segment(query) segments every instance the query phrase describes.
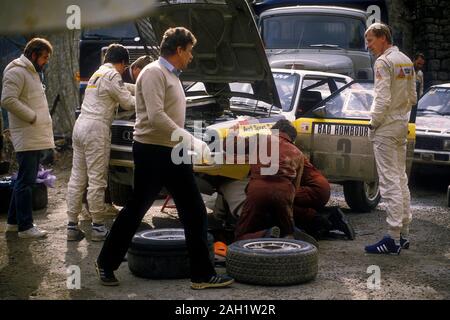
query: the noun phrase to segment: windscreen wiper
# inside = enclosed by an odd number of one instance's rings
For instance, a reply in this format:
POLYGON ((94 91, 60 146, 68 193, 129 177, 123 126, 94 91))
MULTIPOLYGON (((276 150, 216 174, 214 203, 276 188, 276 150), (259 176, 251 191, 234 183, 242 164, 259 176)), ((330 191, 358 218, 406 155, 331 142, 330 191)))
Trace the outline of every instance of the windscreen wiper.
POLYGON ((345 50, 338 45, 334 44, 312 44, 308 46, 311 46, 309 47, 320 48, 327 48, 341 50, 345 50))

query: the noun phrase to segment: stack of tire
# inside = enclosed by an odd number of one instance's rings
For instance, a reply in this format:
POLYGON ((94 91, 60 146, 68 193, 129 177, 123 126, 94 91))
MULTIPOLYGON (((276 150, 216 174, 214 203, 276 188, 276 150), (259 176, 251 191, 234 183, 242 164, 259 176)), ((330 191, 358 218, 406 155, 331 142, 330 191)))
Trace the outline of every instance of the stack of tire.
MULTIPOLYGON (((7 213, 12 195, 12 192, 14 183, 9 175, 8 177, 0 178, 0 213, 7 213)), ((35 211, 43 209, 47 207, 48 201, 48 194, 46 185, 42 183, 37 183, 32 186, 32 207, 35 211)))
POLYGON ((447 195, 447 206, 450 207, 450 185, 448 186, 447 195))
POLYGON ((244 283, 273 286, 291 285, 303 283, 310 281, 316 278, 318 271, 318 249, 313 245, 302 241, 287 239, 266 238, 238 241, 233 243, 228 247, 226 259, 226 265, 227 273, 237 281, 244 283))
MULTIPOLYGON (((171 279, 190 278, 190 273, 189 258, 186 245, 184 230, 180 228, 169 228, 167 229, 158 229, 146 230, 136 233, 132 240, 127 256, 129 269, 135 275, 139 277, 153 279, 171 279)), ((214 262, 214 241, 212 236, 208 233, 208 245, 211 261, 214 262)))

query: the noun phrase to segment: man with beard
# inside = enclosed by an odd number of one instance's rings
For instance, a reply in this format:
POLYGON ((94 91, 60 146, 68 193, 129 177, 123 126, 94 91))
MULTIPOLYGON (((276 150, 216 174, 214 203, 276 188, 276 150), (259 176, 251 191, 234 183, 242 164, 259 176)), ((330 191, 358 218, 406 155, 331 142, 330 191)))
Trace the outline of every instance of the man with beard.
POLYGON ((7 232, 18 232, 19 238, 40 238, 45 237, 47 233, 33 224, 32 211, 32 186, 36 180, 38 172, 40 154, 42 150, 54 148, 54 142, 52 124, 45 92, 45 87, 42 83, 42 75, 43 67, 47 64, 53 49, 51 45, 46 39, 35 38, 27 43, 23 55, 11 62, 4 71, 3 86, 1 104, 8 112, 11 139, 15 150, 19 169, 18 176, 14 186, 13 193, 8 214, 7 232))

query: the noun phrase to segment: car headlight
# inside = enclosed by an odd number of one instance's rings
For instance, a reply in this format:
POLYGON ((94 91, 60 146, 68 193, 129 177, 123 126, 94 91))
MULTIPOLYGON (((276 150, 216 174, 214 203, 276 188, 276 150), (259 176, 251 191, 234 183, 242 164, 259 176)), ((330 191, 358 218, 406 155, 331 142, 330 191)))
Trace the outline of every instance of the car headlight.
POLYGON ((443 149, 447 151, 450 151, 450 140, 444 140, 443 143, 443 149))

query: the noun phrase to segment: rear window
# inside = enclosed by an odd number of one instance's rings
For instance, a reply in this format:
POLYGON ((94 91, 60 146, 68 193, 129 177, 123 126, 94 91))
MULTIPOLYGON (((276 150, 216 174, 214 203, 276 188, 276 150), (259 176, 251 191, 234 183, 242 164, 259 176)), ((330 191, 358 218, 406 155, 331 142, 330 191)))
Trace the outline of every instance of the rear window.
POLYGON ((134 24, 134 23, 130 22, 130 23, 121 24, 109 27, 103 28, 87 28, 83 30, 82 38, 89 38, 112 39, 133 39, 138 36, 138 33, 134 24))

